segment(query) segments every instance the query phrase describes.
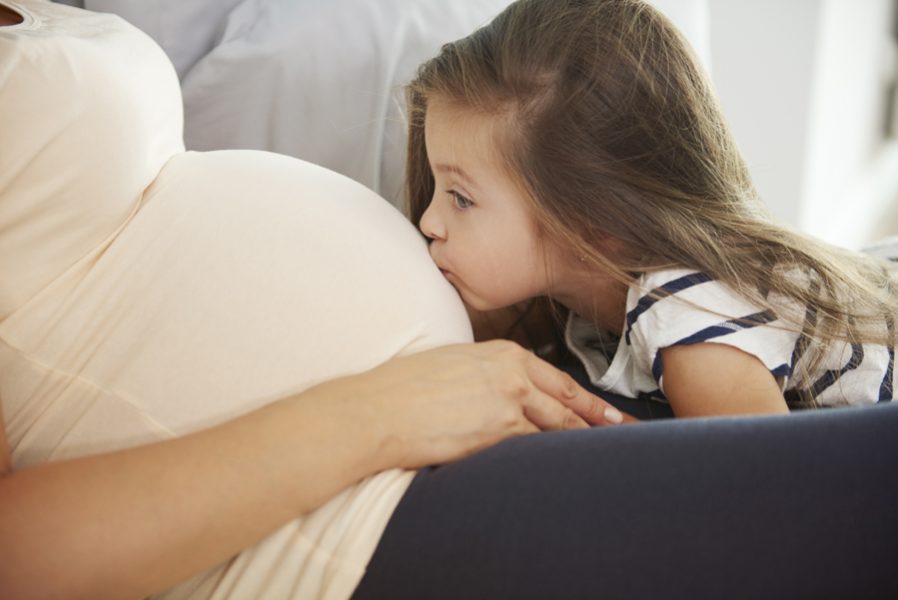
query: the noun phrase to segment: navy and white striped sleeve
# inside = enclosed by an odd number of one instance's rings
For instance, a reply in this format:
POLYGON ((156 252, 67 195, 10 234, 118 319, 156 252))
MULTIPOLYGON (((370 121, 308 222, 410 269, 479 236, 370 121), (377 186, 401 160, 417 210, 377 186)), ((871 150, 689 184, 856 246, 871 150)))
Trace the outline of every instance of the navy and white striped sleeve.
POLYGON ((788 378, 791 372, 793 351, 799 334, 785 329, 774 312, 751 304, 728 287, 701 273, 683 270, 669 270, 642 276, 638 299, 629 303, 624 333, 632 355, 641 371, 650 373, 662 391, 664 366, 660 351, 664 348, 705 342, 723 344, 737 348, 759 359, 775 377, 788 378), (653 293, 670 294, 660 299, 653 298, 653 293))

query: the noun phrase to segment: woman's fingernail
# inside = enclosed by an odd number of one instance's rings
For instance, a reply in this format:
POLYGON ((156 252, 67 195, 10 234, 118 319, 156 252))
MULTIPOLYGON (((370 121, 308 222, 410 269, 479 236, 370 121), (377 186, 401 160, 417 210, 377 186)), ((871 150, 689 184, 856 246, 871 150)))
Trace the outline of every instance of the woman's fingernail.
POLYGON ((613 424, 619 424, 623 422, 623 415, 615 408, 611 406, 607 406, 604 410, 604 416, 605 420, 613 424))

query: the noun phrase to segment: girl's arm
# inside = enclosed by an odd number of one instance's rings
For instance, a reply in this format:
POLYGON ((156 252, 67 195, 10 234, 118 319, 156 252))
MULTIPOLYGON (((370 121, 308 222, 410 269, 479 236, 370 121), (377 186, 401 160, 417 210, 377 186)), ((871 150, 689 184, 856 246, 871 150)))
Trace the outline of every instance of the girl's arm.
POLYGON ((510 342, 447 347, 390 361, 367 373, 331 381, 211 429, 175 439, 131 449, 13 471, 2 418, 0 424, 0 587, 7 598, 70 597, 74 598, 141 597, 160 591, 237 553, 286 522, 313 509, 349 485, 380 470, 395 467, 411 468, 455 460, 510 436, 539 430, 587 427, 574 410, 595 424, 619 420, 605 403, 576 386, 571 379, 510 342))
POLYGON ((732 346, 708 342, 691 345, 667 347, 661 350, 664 367, 663 376, 664 392, 676 417, 748 414, 769 414, 789 412, 778 382, 762 362, 755 357, 732 346))

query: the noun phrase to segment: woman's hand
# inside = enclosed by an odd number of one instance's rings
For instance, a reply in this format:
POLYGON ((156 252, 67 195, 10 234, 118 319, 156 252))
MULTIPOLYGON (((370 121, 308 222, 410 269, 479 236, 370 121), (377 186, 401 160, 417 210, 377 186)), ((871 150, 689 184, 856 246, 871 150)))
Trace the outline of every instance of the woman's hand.
POLYGON ((492 445, 507 437, 545 430, 559 430, 620 423, 624 418, 614 407, 577 385, 572 378, 512 342, 492 341, 483 343, 448 346, 394 359, 366 373, 324 384, 334 389, 325 396, 345 398, 350 413, 360 415, 374 428, 380 429, 382 443, 387 454, 386 465, 413 468, 455 460, 492 445))
POLYGON ((0 587, 7 597, 145 597, 226 559, 297 515, 311 511, 348 486, 376 472, 393 467, 413 468, 458 459, 510 436, 549 429, 579 428, 618 420, 605 402, 579 388, 569 377, 509 341, 445 347, 396 359, 362 374, 335 379, 212 428, 154 444, 11 471, 2 417, 0 413, 0 587))

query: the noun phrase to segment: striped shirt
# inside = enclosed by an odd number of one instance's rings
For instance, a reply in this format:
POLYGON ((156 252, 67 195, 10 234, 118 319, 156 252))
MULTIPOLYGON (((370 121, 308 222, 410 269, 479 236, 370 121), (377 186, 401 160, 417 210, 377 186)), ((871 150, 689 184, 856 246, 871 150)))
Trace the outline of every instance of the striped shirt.
MULTIPOLYGON (((872 344, 833 343, 814 372, 806 379, 793 378, 791 374, 803 371, 809 339, 804 334, 788 329, 775 312, 752 304, 728 286, 696 271, 673 269, 643 275, 628 291, 625 322, 620 337, 604 334, 593 324, 571 312, 564 335, 568 347, 583 363, 592 383, 601 389, 634 398, 647 398, 664 401, 664 367, 660 349, 709 341, 732 346, 758 358, 778 381, 790 405, 798 399, 798 383, 822 406, 860 405, 892 400, 895 395, 895 348, 872 344), (658 298, 652 292, 670 295, 658 298)), ((793 301, 783 300, 780 312, 799 310, 806 315, 806 325, 814 319, 813 311, 805 310, 793 301)), ((894 320, 883 317, 883 328, 894 328, 894 320)))

